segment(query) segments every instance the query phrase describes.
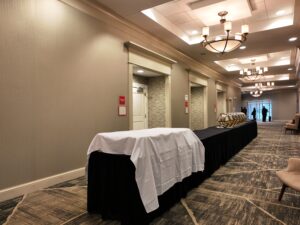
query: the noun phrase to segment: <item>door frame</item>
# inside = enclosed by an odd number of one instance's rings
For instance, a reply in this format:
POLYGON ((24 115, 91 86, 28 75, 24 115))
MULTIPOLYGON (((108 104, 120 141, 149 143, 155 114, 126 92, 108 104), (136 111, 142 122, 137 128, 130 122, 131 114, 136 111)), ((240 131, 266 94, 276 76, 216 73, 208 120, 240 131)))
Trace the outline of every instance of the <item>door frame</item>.
POLYGON ((128 84, 129 90, 128 96, 129 120, 129 129, 133 129, 133 113, 132 115, 133 109, 132 89, 133 81, 133 65, 137 65, 137 66, 152 70, 165 75, 165 127, 171 127, 171 81, 172 65, 178 62, 152 50, 146 48, 140 45, 129 41, 124 43, 124 45, 128 51, 128 84))
MULTIPOLYGON (((208 126, 208 90, 207 85, 208 87, 208 82, 206 78, 199 75, 196 76, 192 71, 189 71, 189 100, 191 104, 191 92, 192 83, 198 84, 204 88, 203 105, 204 103, 204 128, 207 128, 208 126)), ((191 123, 192 123, 191 112, 191 105, 190 103, 189 106, 189 126, 190 130, 192 128, 191 123)))

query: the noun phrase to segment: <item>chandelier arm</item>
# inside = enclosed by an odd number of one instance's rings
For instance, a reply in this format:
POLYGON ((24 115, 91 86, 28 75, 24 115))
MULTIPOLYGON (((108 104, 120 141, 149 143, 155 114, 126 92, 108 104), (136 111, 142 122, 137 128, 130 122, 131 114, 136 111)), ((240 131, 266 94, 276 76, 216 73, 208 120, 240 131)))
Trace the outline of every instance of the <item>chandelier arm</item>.
POLYGON ((224 54, 225 51, 228 43, 229 37, 229 31, 225 31, 227 32, 226 43, 225 43, 223 51, 222 50, 221 54, 224 54))

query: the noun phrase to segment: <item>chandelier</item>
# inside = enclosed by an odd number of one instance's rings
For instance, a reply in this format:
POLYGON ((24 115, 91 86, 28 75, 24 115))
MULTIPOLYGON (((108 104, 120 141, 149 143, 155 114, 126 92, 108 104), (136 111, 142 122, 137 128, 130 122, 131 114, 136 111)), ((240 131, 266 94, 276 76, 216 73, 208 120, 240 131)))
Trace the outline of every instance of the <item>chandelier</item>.
POLYGON ((250 91, 250 95, 252 95, 254 97, 259 97, 262 95, 263 91, 260 89, 256 87, 257 88, 253 91, 250 91))
POLYGON ((248 80, 253 81, 259 79, 263 74, 264 73, 268 71, 268 67, 265 67, 255 66, 255 59, 251 59, 251 68, 245 68, 240 70, 240 75, 241 75, 248 80))
POLYGON ((225 25, 224 26, 225 35, 219 35, 214 38, 208 38, 209 36, 209 27, 203 27, 202 30, 202 35, 204 39, 201 44, 208 50, 215 53, 219 53, 223 54, 226 52, 230 52, 238 48, 242 43, 246 41, 246 36, 248 35, 249 31, 249 26, 247 25, 242 25, 241 29, 241 33, 236 33, 235 35, 231 35, 230 32, 232 29, 232 24, 230 21, 226 21, 225 16, 229 13, 226 11, 222 11, 217 14, 221 17, 220 22, 220 23, 225 25))
MULTIPOLYGON (((260 97, 262 95, 263 91, 262 89, 264 88, 264 84, 261 82, 259 83, 255 83, 255 89, 254 91, 250 91, 250 95, 252 95, 254 97, 260 97)), ((276 84, 273 82, 266 82, 266 87, 272 87, 276 84)))

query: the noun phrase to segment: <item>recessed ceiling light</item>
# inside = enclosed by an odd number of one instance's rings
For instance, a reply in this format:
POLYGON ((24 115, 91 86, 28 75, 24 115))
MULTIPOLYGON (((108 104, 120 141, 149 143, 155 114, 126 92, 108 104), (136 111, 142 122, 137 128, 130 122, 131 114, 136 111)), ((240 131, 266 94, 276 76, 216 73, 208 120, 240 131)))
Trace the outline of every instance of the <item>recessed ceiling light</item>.
POLYGON ((288 68, 289 71, 293 70, 293 68, 288 68))
POLYGON ((285 11, 284 10, 280 10, 276 12, 277 17, 278 16, 281 16, 285 14, 285 11))
POLYGON ((193 35, 198 34, 198 31, 196 30, 192 30, 194 31, 191 31, 192 36, 193 35))
POLYGON ((241 46, 240 49, 242 50, 246 49, 246 46, 241 46))
POLYGON ((137 69, 137 73, 144 73, 144 70, 140 70, 142 69, 138 70, 137 69))
POLYGON ((288 41, 292 42, 297 40, 299 38, 295 37, 292 37, 288 39, 290 40, 288 41))

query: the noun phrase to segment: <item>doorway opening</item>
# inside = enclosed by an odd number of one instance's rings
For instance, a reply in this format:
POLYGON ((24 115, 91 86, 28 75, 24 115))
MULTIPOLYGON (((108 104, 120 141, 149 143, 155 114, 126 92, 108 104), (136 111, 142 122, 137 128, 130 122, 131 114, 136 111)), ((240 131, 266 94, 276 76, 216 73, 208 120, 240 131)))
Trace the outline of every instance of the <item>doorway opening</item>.
POLYGON ((167 103, 166 105, 168 95, 167 94, 166 87, 167 79, 170 77, 161 73, 154 71, 135 65, 133 65, 132 94, 133 120, 133 124, 132 129, 144 129, 158 127, 166 127, 167 125, 166 112, 167 114, 167 103))
POLYGON ((225 91, 217 90, 217 119, 221 113, 226 113, 226 93, 225 91))
POLYGON ((205 86, 196 83, 190 82, 190 94, 191 98, 190 113, 191 120, 190 121, 190 128, 193 130, 197 130, 205 128, 205 86))
POLYGON ((263 106, 268 110, 267 115, 267 121, 270 116, 270 120, 272 117, 272 101, 270 99, 266 99, 264 100, 259 100, 249 101, 247 104, 247 113, 248 119, 253 119, 253 118, 251 114, 254 108, 256 109, 256 120, 262 121, 262 110, 263 106))

